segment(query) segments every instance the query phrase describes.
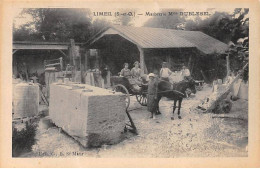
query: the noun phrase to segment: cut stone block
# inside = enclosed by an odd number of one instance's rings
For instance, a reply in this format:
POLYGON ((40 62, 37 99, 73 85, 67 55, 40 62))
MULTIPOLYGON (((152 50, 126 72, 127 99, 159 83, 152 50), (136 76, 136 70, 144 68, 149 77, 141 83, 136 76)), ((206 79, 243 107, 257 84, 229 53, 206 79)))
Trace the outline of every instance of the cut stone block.
POLYGON ((80 89, 72 89, 73 85, 68 86, 66 85, 59 85, 56 83, 50 85, 50 99, 49 114, 54 124, 63 129, 67 133, 82 144, 85 147, 97 147, 103 144, 114 144, 122 141, 125 124, 125 95, 121 93, 113 93, 108 90, 84 84, 77 84, 78 86, 85 87, 80 89))
POLYGON ((23 83, 19 83, 18 85, 17 83, 14 89, 14 100, 13 98, 14 104, 14 112, 13 119, 17 118, 32 117, 38 115, 39 101, 39 86, 36 84, 23 83))

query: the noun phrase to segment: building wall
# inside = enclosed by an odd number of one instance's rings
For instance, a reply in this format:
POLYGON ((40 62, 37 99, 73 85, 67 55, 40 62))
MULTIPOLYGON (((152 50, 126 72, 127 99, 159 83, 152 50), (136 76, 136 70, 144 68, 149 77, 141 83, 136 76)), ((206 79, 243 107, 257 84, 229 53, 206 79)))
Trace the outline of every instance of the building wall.
MULTIPOLYGON (((44 60, 55 59, 56 59, 63 56, 59 51, 55 50, 18 50, 13 56, 13 75, 18 78, 18 74, 19 70, 25 70, 26 66, 28 71, 29 76, 35 73, 39 74, 37 75, 39 76, 44 73, 44 60)), ((63 57, 64 59, 66 58, 64 57, 63 57)))

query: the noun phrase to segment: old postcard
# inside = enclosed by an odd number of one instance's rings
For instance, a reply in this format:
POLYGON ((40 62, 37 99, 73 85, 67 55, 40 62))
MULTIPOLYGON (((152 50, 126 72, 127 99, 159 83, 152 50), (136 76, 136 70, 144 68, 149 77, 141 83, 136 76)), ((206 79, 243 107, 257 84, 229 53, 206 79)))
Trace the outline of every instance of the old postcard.
POLYGON ((259 39, 260 3, 256 1, 177 1, 121 1, 71 1, 65 2, 55 1, 6 1, 1 4, 1 92, 0 167, 6 167, 259 167, 260 152, 259 81, 259 39))

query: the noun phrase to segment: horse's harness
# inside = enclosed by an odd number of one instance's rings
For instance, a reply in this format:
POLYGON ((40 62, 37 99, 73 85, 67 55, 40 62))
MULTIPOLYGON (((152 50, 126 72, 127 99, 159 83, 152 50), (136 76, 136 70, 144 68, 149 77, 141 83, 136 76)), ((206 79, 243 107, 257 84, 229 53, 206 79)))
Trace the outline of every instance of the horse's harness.
POLYGON ((156 92, 159 94, 160 93, 171 92, 175 92, 180 94, 184 96, 186 96, 184 94, 176 90, 169 90, 165 91, 156 92))
POLYGON ((173 90, 173 86, 175 85, 170 82, 164 80, 160 80, 171 84, 171 90, 169 90, 157 92, 158 93, 172 92, 175 92, 184 96, 185 96, 182 92, 175 90, 173 90))

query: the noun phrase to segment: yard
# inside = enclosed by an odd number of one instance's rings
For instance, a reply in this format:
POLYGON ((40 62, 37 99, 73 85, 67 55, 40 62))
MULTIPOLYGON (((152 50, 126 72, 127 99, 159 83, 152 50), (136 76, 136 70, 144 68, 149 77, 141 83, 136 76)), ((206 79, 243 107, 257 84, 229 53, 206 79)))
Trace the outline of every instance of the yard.
POLYGON ((163 158, 186 157, 247 157, 248 133, 248 101, 240 99, 233 102, 233 108, 229 114, 200 114, 190 109, 211 93, 211 88, 207 86, 202 91, 198 91, 195 97, 188 99, 184 99, 181 110, 182 120, 177 119, 177 114, 175 114, 175 120, 170 119, 173 101, 164 98, 160 103, 160 107, 162 114, 155 119, 150 119, 146 107, 142 107, 136 102, 135 97, 131 97, 130 110, 133 109, 130 113, 138 130, 139 135, 134 135, 129 132, 125 133, 125 139, 118 144, 112 145, 104 145, 99 148, 94 148, 86 149, 58 128, 54 126, 46 129, 40 120, 36 134, 36 144, 34 144, 31 152, 22 154, 20 157, 77 157, 79 156, 103 158, 110 157, 129 158, 138 157, 158 157, 163 158))

